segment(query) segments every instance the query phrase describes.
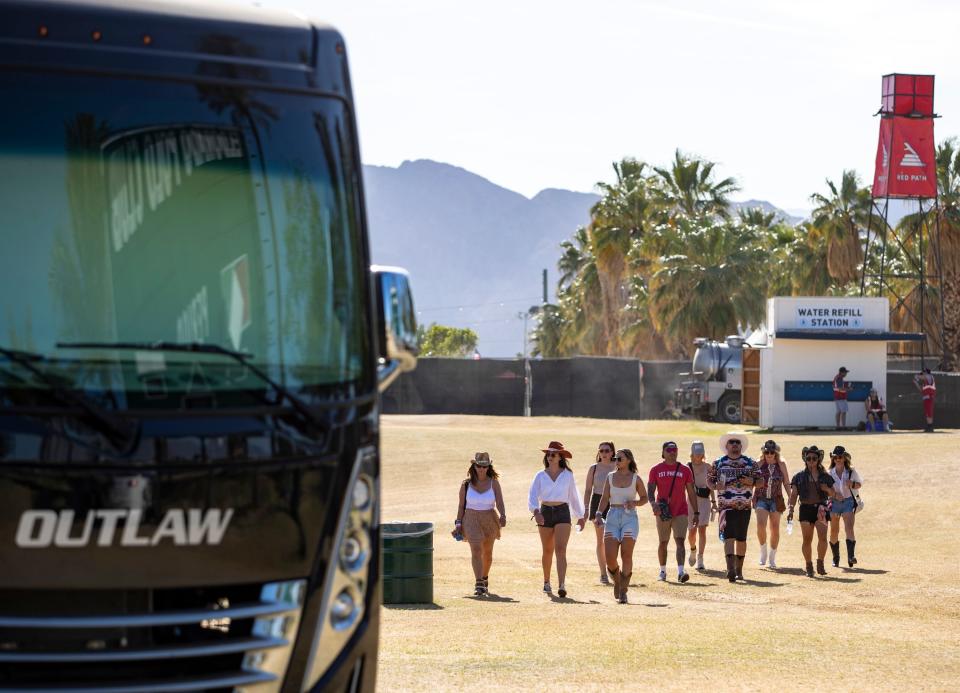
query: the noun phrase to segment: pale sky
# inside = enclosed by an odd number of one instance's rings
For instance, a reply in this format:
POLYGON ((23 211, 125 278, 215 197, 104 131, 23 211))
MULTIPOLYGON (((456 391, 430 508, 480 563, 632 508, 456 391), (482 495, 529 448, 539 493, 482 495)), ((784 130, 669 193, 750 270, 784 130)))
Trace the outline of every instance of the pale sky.
POLYGON ((881 76, 892 71, 936 74, 937 139, 960 133, 960 4, 920 0, 770 2, 766 0, 660 2, 537 0, 468 2, 450 0, 263 0, 260 4, 292 8, 337 26, 345 37, 353 78, 363 159, 368 164, 396 166, 406 159, 428 158, 460 166, 529 197, 548 186, 590 192, 598 180, 611 180, 611 162, 630 155, 659 165, 668 162, 676 147, 718 162, 720 175, 736 177, 743 189, 734 199, 763 198, 783 208, 810 208, 809 194, 824 190, 824 177, 838 180, 844 168, 856 168, 865 179, 871 178, 877 139, 881 76))

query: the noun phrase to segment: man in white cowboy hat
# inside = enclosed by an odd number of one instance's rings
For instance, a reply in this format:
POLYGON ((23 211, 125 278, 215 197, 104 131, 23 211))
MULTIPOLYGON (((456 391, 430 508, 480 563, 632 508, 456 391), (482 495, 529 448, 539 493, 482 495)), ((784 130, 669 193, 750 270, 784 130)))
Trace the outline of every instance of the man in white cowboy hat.
POLYGON ((731 432, 720 437, 720 448, 724 454, 714 462, 708 476, 708 486, 717 492, 719 515, 719 531, 724 544, 727 566, 727 578, 731 582, 744 578, 742 573, 746 550, 747 534, 751 513, 752 489, 760 475, 759 466, 755 461, 743 454, 749 448, 746 434, 739 432, 731 432))

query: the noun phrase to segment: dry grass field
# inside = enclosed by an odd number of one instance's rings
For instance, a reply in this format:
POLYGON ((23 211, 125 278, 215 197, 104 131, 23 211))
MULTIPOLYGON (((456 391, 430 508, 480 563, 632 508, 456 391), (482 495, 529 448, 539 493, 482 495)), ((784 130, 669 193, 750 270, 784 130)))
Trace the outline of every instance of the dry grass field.
POLYGON ((614 604, 611 589, 599 585, 592 526, 570 538, 566 600, 543 594, 538 535, 525 506, 529 482, 542 465, 539 449, 555 438, 574 453, 572 464, 580 491, 600 440, 633 449, 643 476, 658 461, 661 442, 674 438, 685 454, 692 439, 703 438, 709 455, 718 452, 717 439, 728 427, 713 424, 549 418, 532 419, 455 416, 388 416, 383 418, 383 521, 432 521, 435 525, 434 606, 383 608, 378 682, 381 690, 649 690, 960 690, 960 499, 956 490, 959 435, 953 432, 876 434, 850 433, 751 435, 748 455, 754 455, 765 438, 774 437, 781 445, 791 474, 801 469, 800 447, 846 445, 864 481, 865 510, 857 517, 857 568, 830 568, 828 577, 804 577, 799 526, 787 537, 783 523, 777 571, 759 567, 753 520, 744 571, 746 584, 729 584, 720 571, 724 562, 713 524, 708 533, 705 574, 694 571, 688 584, 676 583, 675 568, 668 568, 669 582, 657 582, 656 534, 649 508, 643 507, 629 605, 614 604), (449 536, 457 507, 457 491, 474 451, 489 450, 503 486, 509 522, 496 546, 490 580, 492 597, 474 598, 468 546, 449 536))

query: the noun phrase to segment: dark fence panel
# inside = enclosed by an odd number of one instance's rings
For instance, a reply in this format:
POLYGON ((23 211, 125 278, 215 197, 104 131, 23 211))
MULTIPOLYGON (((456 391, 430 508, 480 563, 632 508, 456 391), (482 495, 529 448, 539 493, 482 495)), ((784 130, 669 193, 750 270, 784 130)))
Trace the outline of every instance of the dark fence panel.
MULTIPOLYGON (((576 357, 565 359, 530 360, 532 380, 531 413, 535 416, 572 416, 619 419, 657 419, 690 366, 688 361, 643 361, 643 381, 641 386, 638 360, 596 357, 576 357)), ((382 396, 383 413, 416 414, 465 414, 523 416, 525 394, 524 362, 520 360, 421 358, 415 371, 402 375, 382 396)), ((920 395, 913 384, 915 372, 889 371, 887 377, 887 402, 890 418, 896 429, 921 429, 924 424, 920 395)), ((960 373, 936 373, 937 393, 934 426, 940 428, 960 428, 960 373)))
MULTIPOLYGON (((895 429, 922 429, 926 423, 923 414, 921 395, 912 381, 917 371, 905 372, 901 371, 889 371, 887 375, 887 404, 889 417, 895 429)), ((935 372, 934 376, 936 380, 937 391, 935 400, 934 423, 935 428, 960 428, 960 374, 935 372)))
POLYGON ((433 358, 420 358, 414 372, 403 374, 382 396, 382 412, 387 413, 416 414, 470 414, 520 416, 524 415, 524 363, 520 360, 433 358))
POLYGON ((592 357, 577 357, 560 359, 530 360, 532 382, 531 415, 536 416, 576 416, 615 419, 636 419, 642 416, 642 391, 640 362, 635 359, 592 357))
POLYGON ((674 390, 684 380, 690 377, 679 375, 691 371, 691 360, 682 361, 643 361, 644 373, 643 385, 644 389, 642 418, 647 419, 660 418, 663 411, 669 400, 673 400, 674 390))

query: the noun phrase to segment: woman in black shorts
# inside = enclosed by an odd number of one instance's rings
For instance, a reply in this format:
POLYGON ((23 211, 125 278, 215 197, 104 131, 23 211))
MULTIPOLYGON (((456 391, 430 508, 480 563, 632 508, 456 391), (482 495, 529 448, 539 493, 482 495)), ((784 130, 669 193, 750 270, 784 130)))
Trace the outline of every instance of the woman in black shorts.
POLYGON ((571 515, 576 516, 578 526, 582 530, 585 524, 584 508, 576 487, 574 476, 567 461, 572 458, 572 453, 564 449, 561 443, 552 440, 544 451, 543 468, 535 477, 529 491, 528 506, 538 526, 542 547, 542 563, 544 579, 543 589, 544 593, 552 593, 550 581, 553 558, 555 553, 559 584, 558 593, 559 598, 566 598, 565 579, 567 565, 566 548, 571 532, 571 515))
MULTIPOLYGON (((608 475, 618 468, 612 458, 616 448, 613 442, 601 442, 598 447, 595 464, 589 468, 586 479, 583 505, 589 508, 588 519, 595 520, 600 501, 608 475)), ((607 575, 604 540, 604 529, 602 524, 595 526, 596 540, 596 552, 600 574, 600 582, 605 585, 610 585, 607 575)), ((607 512, 603 512, 603 517, 605 520, 607 512)))
POLYGON ((818 537, 817 554, 817 574, 826 575, 824 560, 827 549, 827 530, 830 519, 829 499, 833 494, 834 481, 823 466, 824 451, 815 446, 802 448, 805 468, 792 478, 789 502, 788 523, 793 520, 795 505, 799 499, 800 505, 799 520, 801 524, 802 536, 802 551, 806 564, 806 575, 813 578, 812 547, 813 534, 815 529, 818 537))

